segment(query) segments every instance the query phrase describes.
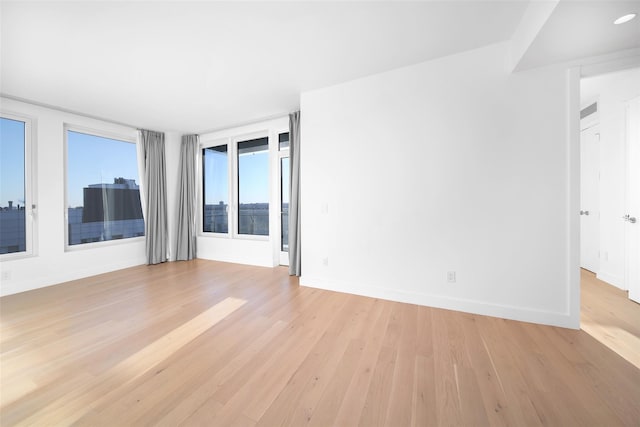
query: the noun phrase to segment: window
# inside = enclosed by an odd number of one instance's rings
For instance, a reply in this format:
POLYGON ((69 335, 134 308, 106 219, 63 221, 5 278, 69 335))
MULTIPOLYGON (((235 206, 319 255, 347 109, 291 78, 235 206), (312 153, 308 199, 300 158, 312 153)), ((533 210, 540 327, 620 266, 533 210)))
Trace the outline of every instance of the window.
POLYGON ((228 213, 229 200, 228 161, 228 148, 226 144, 220 146, 205 148, 202 150, 203 162, 203 195, 204 199, 203 208, 203 232, 228 233, 229 228, 228 213))
POLYGON ((68 227, 67 242, 69 246, 97 242, 131 238, 144 235, 144 224, 140 199, 139 187, 135 180, 138 176, 136 149, 134 141, 123 140, 67 129, 66 133, 67 147, 67 220, 68 227))
POLYGON ((268 137, 261 138, 238 142, 237 146, 238 182, 238 234, 268 236, 269 232, 269 148, 268 137))
POLYGON ((31 152, 30 141, 30 120, 15 116, 3 114, 0 118, 0 239, 0 254, 31 253, 32 215, 34 207, 30 187, 31 152))

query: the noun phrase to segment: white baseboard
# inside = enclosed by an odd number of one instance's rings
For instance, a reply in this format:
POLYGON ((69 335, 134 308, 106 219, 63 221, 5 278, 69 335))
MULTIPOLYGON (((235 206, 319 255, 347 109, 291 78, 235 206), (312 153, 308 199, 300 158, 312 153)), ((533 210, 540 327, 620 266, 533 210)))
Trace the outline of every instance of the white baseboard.
POLYGON ((212 255, 207 253, 203 254, 198 253, 197 256, 198 259, 203 259, 213 261, 223 262, 228 263, 248 265, 248 266, 267 267, 272 268, 276 266, 272 260, 251 258, 244 257, 224 256, 220 256, 212 255))
POLYGON ((306 276, 301 276, 299 285, 315 288, 363 296, 438 308, 446 309, 519 321, 576 329, 580 328, 578 315, 572 318, 569 313, 552 312, 519 307, 500 305, 485 302, 428 294, 415 293, 380 287, 356 285, 349 283, 339 283, 306 276))
POLYGON ((624 285, 624 278, 622 278, 618 276, 610 274, 606 272, 601 271, 596 274, 597 278, 607 283, 619 288, 623 290, 627 290, 626 289, 624 285))
POLYGON ((0 296, 5 296, 28 291, 56 285, 75 280, 88 277, 146 264, 146 259, 143 257, 106 264, 97 264, 78 269, 75 269, 51 274, 32 276, 26 281, 21 281, 2 283, 0 290, 0 296))

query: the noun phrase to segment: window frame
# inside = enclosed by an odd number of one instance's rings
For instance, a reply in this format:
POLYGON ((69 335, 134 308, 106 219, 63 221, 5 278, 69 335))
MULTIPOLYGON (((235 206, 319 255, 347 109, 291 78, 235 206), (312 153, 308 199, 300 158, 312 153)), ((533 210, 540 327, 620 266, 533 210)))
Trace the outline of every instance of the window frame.
MULTIPOLYGON (((199 224, 198 229, 200 236, 206 236, 242 240, 269 241, 274 231, 272 225, 272 196, 274 191, 271 181, 273 167, 272 162, 274 146, 274 139, 269 129, 264 129, 253 132, 243 133, 224 138, 201 139, 198 161, 202 163, 202 150, 227 144, 228 166, 229 205, 227 210, 228 220, 228 233, 208 232, 203 231, 204 209, 203 180, 199 182, 198 196, 199 216, 198 220, 199 224), (268 197, 269 207, 269 235, 261 235, 239 234, 239 184, 238 143, 261 138, 268 138, 268 167, 269 193, 268 197)), ((202 179, 204 180, 204 169, 202 169, 202 179)))
POLYGON ((234 192, 234 206, 237 210, 234 214, 236 223, 233 232, 233 237, 239 239, 269 241, 273 232, 271 221, 272 215, 272 197, 273 189, 271 184, 272 168, 272 158, 273 140, 268 129, 239 136, 232 138, 234 149, 234 166, 235 166, 233 179, 235 183, 234 192), (268 235, 259 235, 243 234, 239 233, 239 215, 240 211, 239 194, 239 184, 240 179, 239 172, 239 166, 238 143, 265 138, 266 138, 268 143, 267 148, 267 162, 268 168, 266 180, 269 184, 268 195, 267 199, 269 204, 269 213, 268 217, 269 231, 268 235))
MULTIPOLYGON (((68 123, 63 123, 64 143, 64 204, 63 208, 64 212, 63 218, 64 242, 64 251, 69 252, 86 250, 117 245, 128 244, 139 242, 144 242, 146 236, 140 236, 102 241, 84 243, 73 245, 69 244, 68 219, 68 172, 69 168, 68 155, 68 131, 99 137, 106 138, 133 144, 136 148, 136 161, 139 166, 138 155, 138 138, 136 129, 130 129, 129 131, 119 130, 110 130, 91 127, 68 123)), ((138 167, 138 173, 137 180, 140 180, 140 172, 138 167)), ((137 185, 142 185, 139 181, 137 185)), ((145 233, 146 231, 146 222, 145 224, 145 233)), ((140 194, 141 199, 143 194, 140 194)))
POLYGON ((10 120, 19 121, 24 123, 24 180, 25 214, 25 251, 0 254, 0 262, 14 260, 36 256, 38 244, 37 239, 37 228, 38 224, 37 217, 36 174, 37 168, 35 164, 36 158, 35 127, 36 129, 36 118, 28 115, 1 110, 0 117, 10 120))
POLYGON ((198 182, 198 189, 197 193, 198 201, 198 235, 203 236, 211 236, 223 238, 231 238, 231 232, 235 226, 235 218, 232 214, 234 202, 233 201, 233 184, 231 178, 233 167, 231 142, 229 138, 217 139, 201 139, 196 162, 202 166, 201 171, 201 178, 198 182), (227 211, 227 226, 228 231, 226 233, 220 232, 204 231, 204 214, 205 198, 203 193, 204 189, 204 181, 205 177, 204 162, 202 151, 207 148, 219 147, 224 145, 227 146, 227 193, 228 200, 227 211))

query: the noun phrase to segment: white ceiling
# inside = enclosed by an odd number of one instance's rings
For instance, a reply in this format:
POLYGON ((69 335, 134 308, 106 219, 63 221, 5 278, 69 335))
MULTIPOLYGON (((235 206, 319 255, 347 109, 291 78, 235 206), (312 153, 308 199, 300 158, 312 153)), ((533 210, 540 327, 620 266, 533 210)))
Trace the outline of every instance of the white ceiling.
POLYGON ((601 1, 584 1, 567 0, 559 2, 543 28, 531 45, 521 61, 520 70, 565 61, 606 54, 622 50, 640 48, 640 16, 626 24, 620 25, 613 25, 613 21, 623 15, 634 12, 640 15, 640 1, 619 1, 615 0, 601 1))
MULTIPOLYGON (((472 1, 280 2, 55 2, 1 2, 1 38, 0 91, 3 95, 29 100, 144 128, 184 132, 201 132, 286 113, 299 107, 299 92, 337 83, 510 39, 520 22, 528 1, 472 1)), ((573 54, 585 56, 593 53, 587 48, 573 51, 576 42, 561 24, 569 19, 566 11, 597 3, 615 4, 620 2, 573 1, 574 7, 560 3, 549 20, 549 32, 544 28, 523 59, 530 67, 567 59, 573 54), (564 47, 558 52, 552 48, 561 43, 564 47)), ((618 40, 607 34, 597 49, 609 51, 627 48, 635 33, 618 40)))

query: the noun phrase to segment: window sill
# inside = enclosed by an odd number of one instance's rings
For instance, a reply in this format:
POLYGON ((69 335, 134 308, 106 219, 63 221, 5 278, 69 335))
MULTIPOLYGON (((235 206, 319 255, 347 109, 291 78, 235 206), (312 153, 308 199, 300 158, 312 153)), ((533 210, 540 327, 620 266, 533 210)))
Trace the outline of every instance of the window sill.
POLYGON ((65 245, 65 252, 71 252, 94 249, 104 248, 114 246, 144 242, 146 237, 141 236, 139 237, 135 237, 123 239, 119 239, 104 241, 97 242, 85 243, 74 245, 65 245))

